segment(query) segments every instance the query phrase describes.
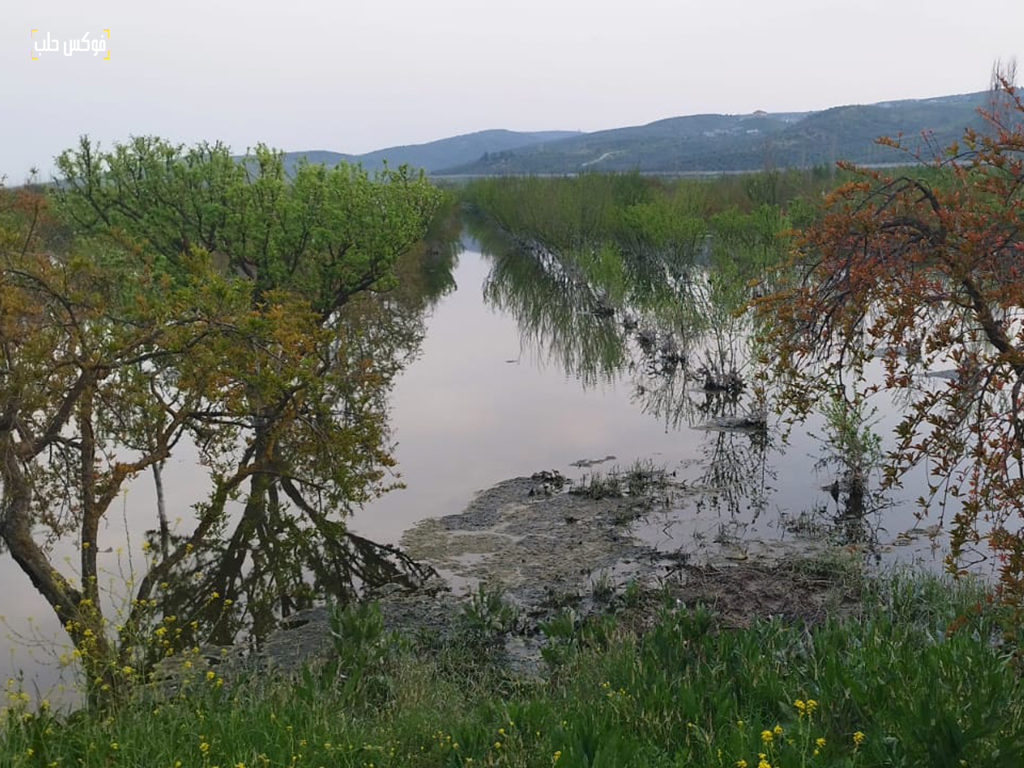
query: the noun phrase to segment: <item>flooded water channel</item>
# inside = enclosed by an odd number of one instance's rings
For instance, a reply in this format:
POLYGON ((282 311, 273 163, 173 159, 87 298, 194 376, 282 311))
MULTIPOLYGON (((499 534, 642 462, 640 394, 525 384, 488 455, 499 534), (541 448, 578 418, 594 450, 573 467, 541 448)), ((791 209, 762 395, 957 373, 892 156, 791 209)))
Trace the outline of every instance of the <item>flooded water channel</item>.
MULTIPOLYGON (((942 537, 929 528, 936 519, 917 520, 913 475, 904 490, 885 497, 861 520, 843 523, 844 501, 834 468, 821 463, 828 453, 820 420, 792 432, 787 441, 770 414, 763 430, 743 423, 754 410, 749 391, 731 392, 698 365, 710 342, 673 338, 630 311, 610 311, 537 253, 486 248, 465 233, 441 295, 423 317, 423 340, 395 382, 388 404, 398 477, 404 485, 357 510, 349 528, 369 540, 398 546, 405 532, 422 520, 460 513, 477 494, 507 479, 555 472, 580 486, 617 470, 663 471, 675 490, 660 507, 631 522, 629 535, 667 555, 697 555, 712 542, 731 559, 755 559, 774 549, 812 548, 825 541, 855 547, 871 560, 885 564, 914 562, 936 570, 942 566, 942 537)), ((0 672, 6 677, 21 671, 44 691, 61 678, 46 645, 66 641, 24 575, 5 553, 0 556, 1 605, 7 627, 0 672)), ((151 481, 144 477, 125 498, 123 519, 108 521, 109 573, 130 572, 128 557, 142 558, 137 548, 153 517, 132 512, 152 509, 151 481)), ((185 515, 204 487, 205 478, 185 452, 177 454, 165 472, 168 508, 185 515)), ((883 435, 895 417, 882 408, 873 429, 883 435)), ((719 336, 711 342, 717 350, 739 342, 719 336)), ((57 557, 74 554, 57 548, 57 557)))
MULTIPOLYGON (((750 409, 744 398, 719 405, 720 394, 706 392, 699 377, 653 365, 625 332, 601 345, 593 342, 603 329, 621 328, 622 318, 594 316, 590 308, 573 304, 569 293, 543 293, 547 316, 539 320, 528 305, 516 304, 516 286, 505 278, 511 261, 530 265, 534 257, 521 253, 490 254, 467 235, 453 274, 457 288, 432 311, 420 357, 401 374, 391 399, 398 465, 405 488, 388 493, 356 514, 351 526, 370 538, 398 544, 403 532, 418 521, 459 512, 477 493, 504 479, 554 470, 577 482, 642 463, 666 471, 676 483, 695 492, 677 496, 677 504, 637 524, 636 535, 666 551, 694 548, 695 543, 722 532, 754 540, 788 541, 802 523, 827 524, 842 512, 841 499, 832 498, 833 471, 817 464, 823 459, 822 424, 813 421, 784 440, 769 416, 768 434, 728 428, 730 417, 738 418, 750 409)), ((941 541, 899 534, 935 522, 915 518, 917 492, 886 495, 884 508, 866 519, 884 561, 941 564, 941 541)), ((880 414, 876 430, 895 420, 880 414)))

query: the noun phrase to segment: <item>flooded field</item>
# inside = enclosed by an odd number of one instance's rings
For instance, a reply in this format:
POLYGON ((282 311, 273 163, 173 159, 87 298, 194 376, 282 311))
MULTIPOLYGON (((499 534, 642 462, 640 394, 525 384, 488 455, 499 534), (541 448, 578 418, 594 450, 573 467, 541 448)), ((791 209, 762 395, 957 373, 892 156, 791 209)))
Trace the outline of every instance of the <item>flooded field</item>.
MULTIPOLYGON (((943 542, 933 519, 917 520, 916 489, 870 497, 862 515, 848 516, 849 492, 830 455, 821 418, 793 431, 786 440, 776 417, 755 407, 738 327, 724 314, 716 326, 655 321, 638 309, 605 306, 547 255, 515 248, 485 247, 467 233, 436 279, 437 298, 423 316, 421 334, 391 392, 388 407, 399 487, 357 510, 348 528, 368 541, 406 547, 462 589, 482 580, 502 580, 525 600, 528 594, 638 578, 657 578, 682 563, 774 563, 791 553, 812 553, 831 543, 846 546, 876 564, 916 563, 932 569, 942 568, 943 542), (711 371, 712 352, 730 367, 711 371)), ((0 557, 0 578, 9 589, 4 600, 7 651, 0 662, 5 677, 20 671, 43 691, 61 680, 55 660, 66 640, 24 576, 6 554, 0 557)), ((129 577, 145 531, 152 527, 153 482, 139 477, 124 499, 122 519, 109 522, 106 572, 111 592, 118 593, 117 579, 129 577)), ((206 481, 186 452, 178 452, 163 474, 171 516, 185 515, 206 481)), ((893 421, 893 414, 879 409, 871 427, 881 435, 893 421)))
MULTIPOLYGON (((620 317, 594 317, 586 306, 573 307, 562 293, 563 305, 546 308, 565 322, 546 329, 513 305, 503 310, 496 299, 498 280, 511 261, 534 262, 531 254, 492 254, 468 237, 454 273, 457 289, 440 303, 429 319, 421 356, 400 376, 391 401, 401 479, 407 487, 385 495, 356 514, 351 526, 371 538, 399 544, 403 533, 418 521, 458 513, 478 494, 504 480, 549 470, 583 486, 615 473, 626 474, 637 465, 665 473, 665 502, 647 511, 631 524, 632 535, 665 553, 697 553, 718 539, 754 556, 752 552, 824 539, 865 547, 887 562, 923 562, 941 568, 941 540, 919 532, 936 521, 917 521, 914 491, 885 496, 885 506, 864 517, 859 533, 834 523, 843 513, 832 467, 819 465, 828 452, 821 438, 822 424, 813 422, 782 440, 779 425, 768 424, 766 432, 730 426, 728 419, 740 419, 748 405, 742 396, 726 404, 685 369, 652 369, 625 333, 618 349, 611 331, 593 359, 584 339, 569 336, 621 328, 620 317)), ((885 430, 886 417, 879 415, 878 431, 885 430)), ((545 300, 557 302, 558 292, 545 294, 545 300)))

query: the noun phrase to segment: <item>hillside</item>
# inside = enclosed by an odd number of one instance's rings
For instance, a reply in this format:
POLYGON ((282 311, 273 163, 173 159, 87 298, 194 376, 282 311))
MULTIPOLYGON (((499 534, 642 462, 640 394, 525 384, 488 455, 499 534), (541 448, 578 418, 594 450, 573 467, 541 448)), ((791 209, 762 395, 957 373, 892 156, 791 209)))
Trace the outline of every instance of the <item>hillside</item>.
POLYGON ((455 136, 427 143, 392 147, 358 155, 354 155, 322 150, 291 152, 285 154, 286 167, 290 168, 303 157, 312 163, 322 163, 330 166, 342 161, 360 164, 369 171, 381 170, 385 163, 393 168, 406 164, 432 172, 448 167, 472 163, 487 154, 504 152, 528 146, 543 148, 547 143, 581 135, 577 132, 563 131, 520 132, 496 129, 455 136))
POLYGON ((910 148, 924 148, 923 131, 928 133, 934 147, 942 147, 961 137, 965 127, 983 127, 977 108, 987 106, 992 95, 988 92, 872 104, 839 106, 817 112, 755 113, 743 115, 703 114, 667 118, 647 124, 586 133, 562 131, 523 132, 488 130, 446 138, 427 143, 392 147, 358 155, 318 150, 285 153, 285 164, 290 169, 303 158, 311 162, 333 165, 341 161, 360 164, 370 171, 407 164, 437 176, 484 175, 539 173, 574 173, 582 171, 707 172, 755 170, 767 167, 803 167, 827 164, 843 159, 861 163, 893 163, 905 161, 907 156, 876 143, 877 137, 903 135, 910 148))
POLYGON ((710 114, 671 118, 644 125, 596 132, 482 155, 473 162, 450 166, 435 172, 440 175, 531 173, 572 173, 584 170, 624 171, 636 169, 649 172, 729 171, 760 169, 768 165, 784 167, 830 164, 841 158, 862 163, 900 162, 903 156, 890 148, 876 145, 878 136, 895 136, 902 132, 912 147, 922 146, 921 131, 928 131, 940 147, 961 136, 965 126, 979 127, 982 121, 976 110, 988 102, 989 92, 962 95, 837 107, 818 112, 735 115, 710 114))

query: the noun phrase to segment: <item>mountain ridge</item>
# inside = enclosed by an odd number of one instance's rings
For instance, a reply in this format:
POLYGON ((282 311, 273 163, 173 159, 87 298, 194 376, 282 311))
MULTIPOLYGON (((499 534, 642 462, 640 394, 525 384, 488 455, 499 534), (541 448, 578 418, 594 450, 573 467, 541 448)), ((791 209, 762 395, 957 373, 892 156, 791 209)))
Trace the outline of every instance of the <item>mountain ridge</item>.
POLYGON ((910 158, 876 142, 879 137, 904 135, 907 149, 931 153, 962 137, 963 129, 984 127, 978 109, 991 105, 992 91, 884 101, 871 104, 846 104, 815 111, 770 113, 762 110, 741 114, 705 113, 667 117, 644 124, 588 132, 568 131, 521 132, 496 129, 468 133, 419 144, 400 145, 357 155, 323 150, 284 153, 289 169, 302 158, 331 165, 341 161, 360 164, 370 172, 407 163, 438 177, 541 173, 572 173, 589 170, 659 172, 668 173, 749 171, 770 167, 806 167, 846 160, 857 163, 904 162, 910 158))
POLYGON ((505 151, 519 147, 572 137, 581 134, 577 131, 542 131, 524 132, 501 129, 488 129, 417 144, 398 145, 360 154, 351 154, 325 150, 308 150, 285 153, 285 164, 289 169, 302 158, 312 163, 322 163, 332 165, 342 161, 360 165, 370 172, 382 170, 386 164, 393 168, 406 164, 422 168, 429 173, 442 167, 474 161, 485 153, 505 151))

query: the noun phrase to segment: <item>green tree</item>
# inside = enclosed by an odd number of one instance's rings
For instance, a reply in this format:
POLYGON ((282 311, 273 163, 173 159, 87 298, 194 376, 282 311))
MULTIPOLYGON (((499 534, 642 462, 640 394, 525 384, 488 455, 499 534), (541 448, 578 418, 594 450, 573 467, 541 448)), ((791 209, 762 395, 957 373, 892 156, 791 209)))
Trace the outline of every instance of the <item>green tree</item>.
POLYGON ((279 155, 263 147, 240 163, 221 144, 185 148, 147 137, 101 152, 87 140, 57 159, 62 178, 52 194, 65 241, 46 236, 39 222, 49 220, 48 201, 36 194, 8 194, 0 246, 0 333, 5 373, 0 385, 0 478, 4 493, 0 538, 55 611, 82 655, 93 694, 116 690, 125 675, 152 660, 151 621, 173 616, 180 625, 162 633, 162 654, 207 639, 229 641, 240 626, 256 629, 266 622, 267 605, 285 613, 308 602, 317 588, 342 589, 397 569, 381 558, 391 553, 345 531, 343 519, 354 507, 386 489, 387 452, 382 386, 394 374, 400 338, 374 345, 352 309, 354 297, 392 285, 396 260, 421 237, 440 197, 424 180, 400 170, 372 179, 357 168, 300 165, 288 179, 279 155), (130 613, 112 634, 99 592, 97 558, 100 524, 125 484, 143 471, 156 471, 185 438, 196 445, 213 487, 209 498, 198 502, 192 530, 172 536, 164 524, 147 543, 152 555, 135 586, 130 613), (80 541, 79 575, 62 571, 48 554, 52 538, 74 534, 80 541), (233 500, 241 501, 241 514, 228 514, 233 500), (183 573, 194 577, 187 589, 179 585, 183 573))

